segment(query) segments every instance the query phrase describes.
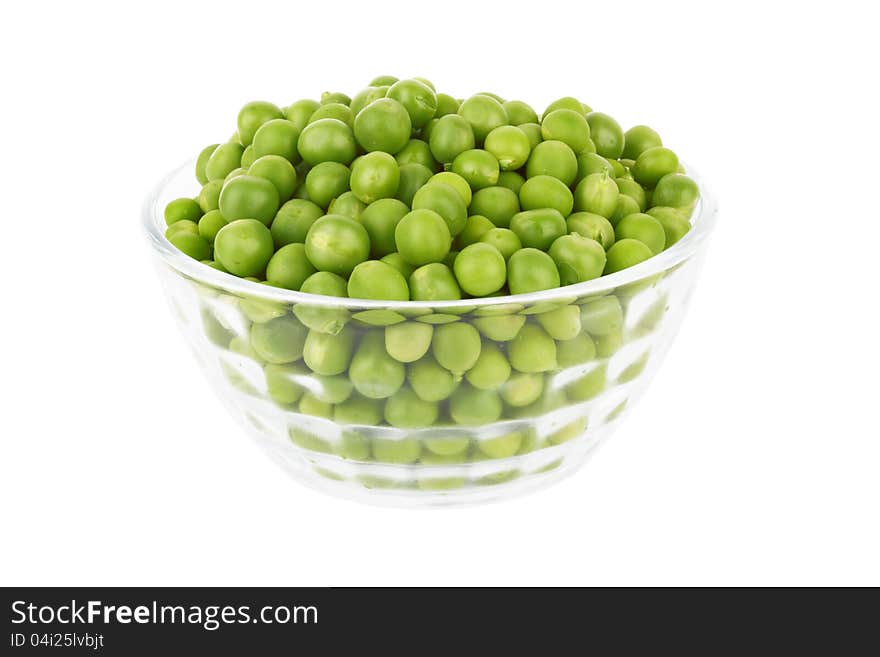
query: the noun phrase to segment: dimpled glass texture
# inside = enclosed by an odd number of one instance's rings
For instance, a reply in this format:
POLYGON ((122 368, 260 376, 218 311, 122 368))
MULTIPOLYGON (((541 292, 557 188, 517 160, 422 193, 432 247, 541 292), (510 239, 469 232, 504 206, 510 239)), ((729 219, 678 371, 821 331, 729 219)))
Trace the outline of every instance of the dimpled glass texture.
MULTIPOLYGON (((701 187, 701 198, 691 217, 692 228, 680 241, 658 255, 629 269, 576 285, 517 296, 438 302, 363 301, 306 294, 262 285, 219 272, 181 253, 164 238, 163 207, 174 198, 194 195, 191 161, 168 176, 146 201, 143 222, 173 315, 199 364, 234 419, 279 464, 298 481, 329 493, 371 503, 405 506, 461 505, 507 498, 545 486, 575 472, 620 424, 642 395, 673 340, 685 312, 717 216, 714 200, 698 176, 687 169, 701 187), (518 324, 541 326, 541 315, 574 305, 581 318, 581 329, 595 346, 595 354, 580 336, 565 347, 557 340, 557 368, 523 375, 514 370, 501 388, 485 393, 467 387, 459 397, 456 423, 449 396, 436 404, 436 418, 431 425, 417 428, 392 427, 382 418, 387 400, 368 400, 349 390, 347 371, 333 377, 316 376, 301 358, 282 367, 268 366, 248 344, 255 326, 279 317, 298 323, 301 316, 327 333, 349 331, 356 349, 371 332, 384 337, 385 326, 405 321, 427 323, 434 328, 461 321, 479 329, 484 347, 494 343, 509 360, 515 344, 497 330, 515 331, 518 324), (467 425, 467 417, 499 415, 497 420, 467 425), (338 400, 347 395, 350 403, 333 419, 338 400), (274 378, 275 394, 271 396, 266 374, 274 378)), ((674 413, 656 420, 656 431, 674 432, 674 413)), ((398 402, 392 417, 408 417, 406 396, 398 402)), ((431 350, 415 362, 403 364, 407 373, 430 356, 431 350)), ((307 329, 291 333, 300 342, 307 329)), ((457 386, 470 386, 465 375, 457 386)))

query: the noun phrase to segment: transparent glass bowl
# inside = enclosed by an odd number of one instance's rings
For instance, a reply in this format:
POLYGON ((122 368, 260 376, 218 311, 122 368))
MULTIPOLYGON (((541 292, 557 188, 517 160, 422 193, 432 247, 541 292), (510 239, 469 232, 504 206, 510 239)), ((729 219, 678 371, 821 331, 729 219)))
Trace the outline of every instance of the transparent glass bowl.
MULTIPOLYGON (((182 254, 165 239, 163 209, 170 199, 196 193, 191 161, 168 176, 146 201, 143 222, 172 311, 200 365, 233 416, 277 462, 301 482, 331 493, 375 503, 417 506, 483 502, 537 489, 574 471, 608 437, 645 390, 674 337, 685 312, 716 217, 715 203, 698 176, 702 197, 692 216, 693 229, 671 248, 635 267, 581 284, 524 295, 445 302, 393 302, 356 300, 305 294, 254 283, 214 270, 182 254), (593 355, 581 339, 558 350, 561 363, 553 372, 514 374, 499 390, 482 394, 463 379, 458 384, 456 407, 449 398, 437 403, 437 420, 429 427, 391 427, 384 419, 385 399, 370 399, 353 388, 345 373, 332 377, 316 376, 300 358, 287 363, 267 363, 250 344, 251 332, 276 334, 287 354, 275 360, 293 360, 308 331, 331 334, 344 330, 358 346, 363 340, 380 341, 387 326, 406 321, 435 326, 461 321, 478 329, 484 344, 494 343, 505 353, 518 327, 526 323, 541 324, 541 315, 567 305, 581 318, 582 329, 596 348, 593 355), (466 424, 475 411, 484 417, 498 417, 495 421, 466 424)), ((392 378, 405 369, 406 389, 415 364, 399 365, 392 378)))

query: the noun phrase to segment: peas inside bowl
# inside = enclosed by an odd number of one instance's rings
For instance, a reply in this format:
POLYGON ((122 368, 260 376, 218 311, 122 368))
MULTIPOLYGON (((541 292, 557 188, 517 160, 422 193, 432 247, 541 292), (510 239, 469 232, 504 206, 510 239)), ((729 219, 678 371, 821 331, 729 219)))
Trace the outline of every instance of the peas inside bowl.
POLYGON ((541 487, 576 469, 609 434, 641 395, 675 334, 690 295, 717 213, 704 185, 650 129, 641 125, 624 132, 614 120, 567 96, 551 103, 540 117, 527 103, 482 92, 462 101, 435 91, 428 81, 380 78, 352 97, 336 92, 281 108, 266 102, 247 103, 239 114, 233 139, 207 148, 161 183, 145 205, 144 224, 171 307, 199 362, 234 417, 298 480, 330 492, 380 503, 438 505, 486 501, 541 487))

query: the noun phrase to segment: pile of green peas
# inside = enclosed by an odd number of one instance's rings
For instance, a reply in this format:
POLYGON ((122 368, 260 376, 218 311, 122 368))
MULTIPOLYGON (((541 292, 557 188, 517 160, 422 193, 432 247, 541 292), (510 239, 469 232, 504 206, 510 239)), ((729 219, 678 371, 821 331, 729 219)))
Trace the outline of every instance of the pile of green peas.
MULTIPOLYGON (((614 119, 569 96, 553 101, 540 116, 527 103, 482 92, 463 100, 436 91, 430 81, 381 76, 353 96, 327 92, 318 100, 299 100, 283 108, 264 101, 248 102, 239 112, 236 131, 229 142, 207 146, 198 156, 195 175, 202 187, 196 198, 176 198, 165 207, 166 238, 184 253, 220 271, 267 285, 325 296, 394 301, 446 301, 527 293, 580 283, 636 265, 673 245, 687 233, 700 190, 653 129, 638 125, 624 132, 614 119)), ((347 309, 299 304, 291 307, 257 298, 240 298, 240 310, 248 322, 247 335, 234 335, 208 315, 203 318, 210 340, 263 366, 267 395, 280 406, 347 425, 389 425, 403 430, 449 425, 474 426, 535 415, 563 404, 589 400, 605 388, 605 367, 599 365, 562 389, 550 384, 553 374, 563 369, 608 358, 621 344, 624 312, 617 296, 609 295, 534 313, 476 312, 465 321, 454 310, 422 317, 372 309, 351 316, 347 309)), ((536 449, 529 435, 517 430, 476 444, 466 438, 410 439, 369 439, 350 431, 334 446, 295 426, 290 437, 303 447, 354 459, 398 463, 441 464, 510 456, 536 449)), ((583 426, 561 430, 550 444, 577 435, 583 426)))
POLYGON ((527 103, 483 92, 462 100, 437 92, 428 80, 380 76, 351 98, 343 93, 324 93, 320 101, 304 99, 282 108, 265 101, 248 102, 239 112, 236 132, 227 143, 209 145, 198 155, 195 174, 202 187, 196 198, 177 198, 166 205, 167 239, 186 254, 226 273, 293 290, 313 287, 316 274, 331 293, 358 299, 440 301, 526 293, 579 283, 638 264, 677 242, 690 228, 690 215, 699 197, 698 187, 653 129, 640 125, 624 131, 614 119, 568 96, 552 102, 540 117, 527 103))

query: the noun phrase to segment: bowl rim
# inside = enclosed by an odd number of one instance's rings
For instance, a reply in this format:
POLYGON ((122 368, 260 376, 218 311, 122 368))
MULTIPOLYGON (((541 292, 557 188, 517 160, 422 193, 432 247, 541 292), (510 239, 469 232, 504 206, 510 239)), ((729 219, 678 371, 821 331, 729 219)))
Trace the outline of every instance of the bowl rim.
POLYGON ((244 279, 213 268, 186 255, 170 243, 165 236, 164 208, 159 208, 159 201, 167 187, 185 172, 192 173, 195 163, 194 157, 168 173, 151 191, 143 205, 142 222, 146 237, 158 256, 181 275, 200 283, 238 295, 291 304, 302 304, 362 310, 371 309, 404 310, 457 310, 512 304, 526 305, 602 294, 619 287, 645 279, 675 266, 693 255, 712 233, 717 221, 717 201, 702 178, 692 167, 682 162, 689 176, 696 182, 700 191, 700 198, 694 210, 691 230, 671 247, 641 263, 615 273, 572 285, 523 294, 438 301, 403 301, 375 300, 319 295, 280 288, 244 279))

